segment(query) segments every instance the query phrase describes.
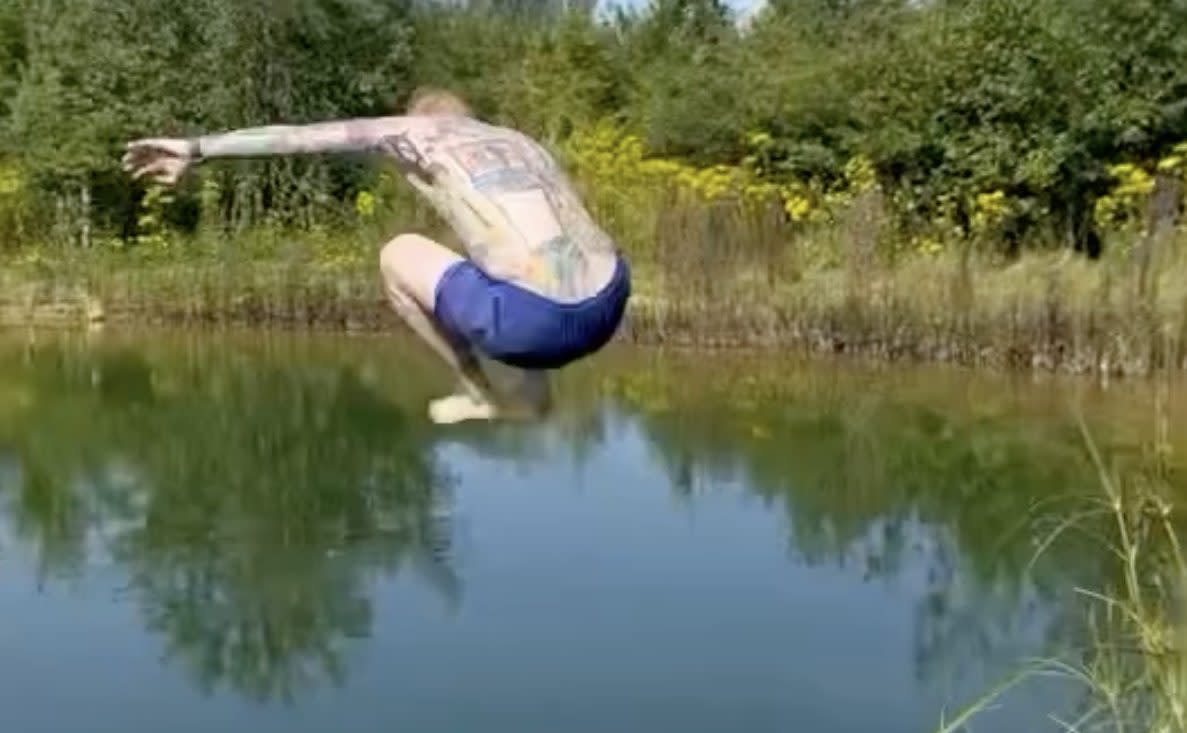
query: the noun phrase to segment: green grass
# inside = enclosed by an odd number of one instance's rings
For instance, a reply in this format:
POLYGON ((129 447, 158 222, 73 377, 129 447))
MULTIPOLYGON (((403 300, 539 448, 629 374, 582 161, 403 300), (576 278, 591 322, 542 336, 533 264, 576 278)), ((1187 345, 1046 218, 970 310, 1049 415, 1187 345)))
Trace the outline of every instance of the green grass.
MULTIPOLYGON (((703 347, 774 347, 859 355, 888 360, 928 360, 986 367, 1036 369, 1111 375, 1136 375, 1187 369, 1187 261, 1183 231, 1153 243, 1137 236, 1113 238, 1102 260, 1092 261, 1063 249, 1034 249, 1008 261, 987 244, 952 240, 932 254, 919 253, 870 215, 811 230, 799 230, 773 216, 735 206, 674 207, 639 213, 617 233, 634 266, 635 296, 621 338, 643 343, 703 347)), ((0 322, 104 320, 179 324, 246 324, 303 328, 388 329, 398 325, 381 296, 376 259, 382 242, 400 228, 371 226, 328 233, 259 231, 228 239, 172 239, 128 250, 24 249, 4 263, 0 277, 0 322)))
POLYGON ((941 733, 959 731, 1012 687, 1038 675, 1054 675, 1070 682, 1082 693, 1072 718, 1049 716, 1065 731, 1080 733, 1181 733, 1187 730, 1187 586, 1187 562, 1181 542, 1182 524, 1173 494, 1176 483, 1170 467, 1168 435, 1159 436, 1144 466, 1121 473, 1107 465, 1085 428, 1085 441, 1098 473, 1100 491, 1079 508, 1059 517, 1054 530, 1038 549, 1040 555, 1065 532, 1083 532, 1109 550, 1108 581, 1100 588, 1074 588, 1080 604, 1072 618, 1082 621, 1083 628, 1077 630, 1084 643, 1061 656, 1036 660, 969 705, 951 723, 940 722, 941 733))

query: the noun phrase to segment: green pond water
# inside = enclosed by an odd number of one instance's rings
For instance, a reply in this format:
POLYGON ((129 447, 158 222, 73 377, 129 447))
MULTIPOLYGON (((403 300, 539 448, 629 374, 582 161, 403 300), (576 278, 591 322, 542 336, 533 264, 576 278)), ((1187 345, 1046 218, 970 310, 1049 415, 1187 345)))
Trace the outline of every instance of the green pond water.
MULTIPOLYGON (((1076 501, 1099 491, 1075 415, 1081 411, 1109 461, 1136 461, 1155 432, 1157 391, 1152 384, 1115 384, 778 358, 614 349, 560 379, 557 413, 542 424, 433 426, 425 418, 425 402, 451 385, 425 350, 399 337, 319 335, 11 332, 0 337, 0 729, 7 733, 480 731, 493 732, 928 731, 1031 658, 1067 644, 1079 617, 1075 586, 1097 587, 1110 572, 1105 551, 1071 535, 1034 559, 1040 540, 1076 501)), ((1055 679, 1020 686, 975 722, 976 731, 1058 730, 1047 716, 1076 706, 1075 690, 1055 679)), ((1173 388, 1163 410, 1172 440, 1187 416, 1173 388)))

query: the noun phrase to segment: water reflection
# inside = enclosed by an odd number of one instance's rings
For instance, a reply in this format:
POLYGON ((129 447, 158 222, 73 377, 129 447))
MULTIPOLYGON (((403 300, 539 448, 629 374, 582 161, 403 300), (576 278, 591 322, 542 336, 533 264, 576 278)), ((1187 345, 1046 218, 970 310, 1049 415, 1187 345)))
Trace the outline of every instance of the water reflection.
POLYGON ((0 490, 14 535, 34 547, 42 576, 79 574, 96 546, 127 571, 129 587, 150 630, 164 637, 169 656, 187 666, 203 689, 225 684, 257 700, 290 696, 307 682, 342 679, 341 641, 368 635, 371 624, 370 579, 409 566, 445 598, 455 602, 461 587, 450 565, 449 482, 429 451, 418 421, 369 391, 350 370, 304 371, 229 358, 221 363, 150 363, 136 351, 78 352, 56 343, 6 357, 0 374, 7 386, 0 422, 0 454, 9 468, 0 490))
POLYGON ((916 675, 922 679, 957 679, 978 660, 1018 658, 1019 650, 1006 643, 1024 629, 1042 629, 1053 636, 1069 627, 1049 617, 1075 584, 1090 583, 1099 573, 1101 555, 1082 543, 1063 541, 1035 560, 1035 549, 1049 530, 1050 519, 1091 487, 1092 472, 1073 426, 1062 420, 1031 422, 1014 415, 996 419, 979 418, 939 402, 940 407, 903 400, 882 384, 876 397, 845 379, 824 379, 788 393, 786 380, 749 386, 727 383, 701 393, 700 404, 679 403, 652 377, 643 393, 627 377, 618 391, 633 405, 675 488, 690 492, 697 486, 741 485, 783 510, 789 530, 789 549, 800 563, 850 567, 868 581, 892 582, 908 568, 921 568, 926 580, 916 610, 916 675), (733 405, 729 411, 713 410, 713 403, 733 405), (1061 508, 1056 494, 1072 491, 1061 508), (1050 502, 1043 511, 1034 511, 1039 500, 1050 502))
POLYGON ((765 374, 748 367, 740 379, 660 362, 574 372, 563 385, 566 410, 548 425, 465 426, 437 431, 421 418, 425 398, 442 385, 436 372, 388 346, 278 345, 244 341, 146 339, 88 344, 74 337, 43 339, 0 346, 0 507, 12 535, 33 553, 43 580, 87 573, 88 564, 107 561, 121 568, 145 626, 162 639, 169 658, 208 692, 226 686, 254 700, 288 699, 314 684, 340 684, 347 675, 344 646, 372 633, 374 580, 407 570, 455 608, 461 603, 465 576, 455 567, 451 477, 440 451, 456 444, 509 465, 568 464, 595 485, 620 436, 636 432, 654 464, 662 466, 673 501, 694 504, 707 492, 730 492, 760 500, 781 514, 791 563, 841 568, 866 581, 919 585, 914 614, 915 675, 921 679, 953 679, 997 654, 1007 661, 1021 655, 1037 637, 1056 642, 1070 587, 1095 584, 1105 558, 1075 538, 1055 544, 1031 566, 1061 501, 1091 488, 1092 472, 1070 419, 1029 414, 1006 393, 976 395, 961 385, 957 402, 932 383, 920 394, 888 378, 873 382, 830 370, 765 374))

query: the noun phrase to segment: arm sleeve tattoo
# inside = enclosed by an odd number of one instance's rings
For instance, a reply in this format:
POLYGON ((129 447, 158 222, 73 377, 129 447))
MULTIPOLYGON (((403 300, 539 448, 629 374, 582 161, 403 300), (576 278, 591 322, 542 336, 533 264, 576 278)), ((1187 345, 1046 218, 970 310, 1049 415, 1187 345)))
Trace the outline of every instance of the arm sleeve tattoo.
POLYGON ((198 158, 228 158, 274 156, 336 152, 362 152, 376 149, 385 137, 402 131, 407 125, 407 118, 388 117, 384 118, 366 118, 299 125, 275 125, 242 129, 202 136, 192 141, 198 158))

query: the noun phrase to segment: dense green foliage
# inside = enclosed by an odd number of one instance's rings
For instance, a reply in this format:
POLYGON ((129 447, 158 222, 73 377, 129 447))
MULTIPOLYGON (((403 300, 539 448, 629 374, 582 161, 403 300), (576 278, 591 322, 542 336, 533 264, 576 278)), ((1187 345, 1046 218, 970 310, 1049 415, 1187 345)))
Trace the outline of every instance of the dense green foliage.
MULTIPOLYGON (((202 1, 189 3, 159 3, 146 0, 57 0, 21 4, 10 23, 0 23, 19 62, 0 66, 16 73, 5 83, 16 89, 5 125, 8 156, 37 191, 58 196, 69 206, 73 194, 85 193, 95 207, 81 214, 113 232, 131 234, 136 221, 135 202, 138 193, 118 168, 123 144, 134 136, 192 133, 280 121, 312 121, 320 118, 384 113, 409 86, 412 53, 407 9, 382 0, 308 0, 286 3, 202 1)), ((239 228, 275 217, 308 225, 359 176, 346 160, 276 160, 221 168, 206 175, 201 196, 184 197, 171 212, 181 225, 192 222, 199 199, 211 220, 239 228)))
MULTIPOLYGON (((275 122, 301 122, 395 111, 417 84, 445 85, 464 92, 483 116, 521 126, 555 145, 608 120, 641 137, 649 153, 698 165, 749 165, 771 183, 801 182, 827 190, 855 159, 870 161, 899 225, 918 228, 941 220, 968 234, 984 195, 997 215, 1002 241, 1092 243, 1094 203, 1114 185, 1109 166, 1128 161, 1153 167, 1187 136, 1187 0, 789 0, 774 0, 742 23, 718 0, 654 0, 642 10, 595 13, 587 4, 521 3, 458 7, 420 6, 405 0, 197 0, 183 4, 139 0, 13 0, 0 9, 0 92, 6 184, 0 198, 0 228, 10 246, 20 237, 43 242, 51 227, 73 242, 95 230, 107 241, 131 241, 146 228, 140 192, 117 169, 122 142, 136 135, 188 133, 275 122)), ((312 227, 352 215, 356 192, 373 185, 375 171, 350 159, 258 161, 210 168, 171 200, 154 203, 179 230, 202 222, 236 230, 263 223, 312 227)))

